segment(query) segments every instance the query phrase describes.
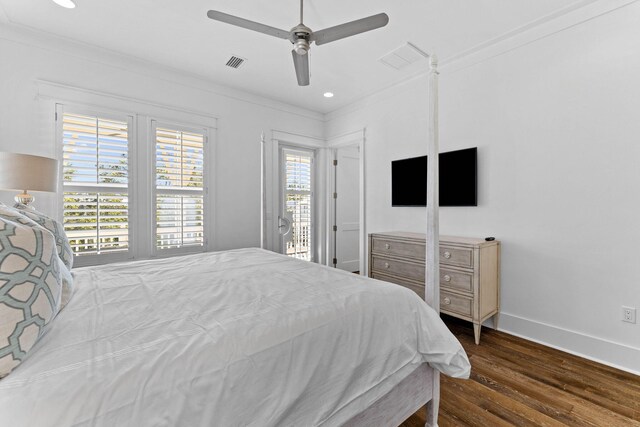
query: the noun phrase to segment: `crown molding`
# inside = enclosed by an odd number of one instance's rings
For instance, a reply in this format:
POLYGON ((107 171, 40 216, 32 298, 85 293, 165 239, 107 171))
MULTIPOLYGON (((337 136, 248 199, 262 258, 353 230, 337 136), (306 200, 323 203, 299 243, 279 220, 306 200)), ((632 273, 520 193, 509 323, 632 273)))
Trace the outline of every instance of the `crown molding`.
POLYGON ((353 113, 372 105, 384 102, 389 99, 395 97, 398 93, 406 90, 410 90, 409 83, 421 79, 425 79, 425 94, 427 89, 427 84, 426 80, 427 76, 427 71, 420 71, 402 79, 401 81, 390 84, 369 95, 366 96, 352 103, 329 112, 324 115, 325 122, 329 122, 347 114, 353 113))
POLYGON ((0 23, 4 24, 8 24, 10 21, 6 12, 4 8, 0 2, 0 23))
POLYGON ((637 2, 638 0, 582 0, 556 12, 512 30, 494 39, 447 58, 443 62, 441 69, 449 74, 475 65, 512 51, 545 38, 549 37, 637 2))
MULTIPOLYGON (((81 60, 95 63, 153 79, 182 86, 235 100, 252 104, 293 115, 319 121, 325 121, 322 113, 310 110, 266 97, 220 84, 206 77, 159 64, 134 56, 128 55, 52 34, 19 24, 14 23, 10 22, 0 24, 0 39, 77 58, 81 60)), ((2 13, 0 8, 0 18, 2 13)))
MULTIPOLYGON (((581 0, 567 7, 517 28, 486 42, 440 61, 439 71, 442 75, 454 73, 500 56, 537 41, 630 5, 640 0, 581 0)), ((422 78, 426 79, 428 70, 422 69, 407 75, 399 81, 384 87, 377 91, 359 100, 325 114, 325 122, 336 119, 342 115, 354 112, 392 97, 411 82, 422 78)))

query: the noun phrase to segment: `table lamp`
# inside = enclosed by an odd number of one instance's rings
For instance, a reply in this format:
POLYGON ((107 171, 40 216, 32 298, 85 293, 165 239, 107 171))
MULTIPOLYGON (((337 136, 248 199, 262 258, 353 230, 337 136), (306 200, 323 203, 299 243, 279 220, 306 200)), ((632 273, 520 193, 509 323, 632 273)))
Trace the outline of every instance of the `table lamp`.
POLYGON ((14 153, 0 152, 0 189, 7 190, 21 190, 24 192, 13 197, 16 203, 28 206, 34 201, 34 197, 26 191, 32 191, 55 192, 58 186, 58 161, 54 159, 44 157, 14 153))

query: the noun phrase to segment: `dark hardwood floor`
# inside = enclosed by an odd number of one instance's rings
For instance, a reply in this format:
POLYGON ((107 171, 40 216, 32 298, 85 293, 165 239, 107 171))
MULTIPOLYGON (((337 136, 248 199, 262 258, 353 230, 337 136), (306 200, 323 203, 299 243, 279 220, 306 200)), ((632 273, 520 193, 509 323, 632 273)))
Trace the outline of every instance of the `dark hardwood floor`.
MULTIPOLYGON (((503 426, 592 426, 605 427, 640 426, 640 377, 500 332, 483 328, 480 346, 474 345, 472 324, 447 317, 445 321, 464 346, 472 365, 471 380, 458 380, 443 376, 439 421, 439 427, 466 426, 496 427, 503 426)), ((425 413, 424 408, 404 422, 400 427, 425 427, 425 413)))

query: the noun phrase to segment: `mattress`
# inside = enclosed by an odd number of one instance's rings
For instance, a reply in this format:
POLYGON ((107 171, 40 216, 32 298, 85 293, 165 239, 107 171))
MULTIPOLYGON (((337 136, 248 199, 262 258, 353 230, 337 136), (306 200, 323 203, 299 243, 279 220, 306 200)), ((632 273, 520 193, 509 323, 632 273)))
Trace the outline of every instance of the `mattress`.
POLYGON ((446 374, 457 377, 469 376, 469 362, 460 344, 430 307, 409 289, 257 249, 237 250, 75 269, 76 294, 21 366, 0 382, 0 425, 39 427, 88 426, 339 426, 367 408, 425 362, 446 374))

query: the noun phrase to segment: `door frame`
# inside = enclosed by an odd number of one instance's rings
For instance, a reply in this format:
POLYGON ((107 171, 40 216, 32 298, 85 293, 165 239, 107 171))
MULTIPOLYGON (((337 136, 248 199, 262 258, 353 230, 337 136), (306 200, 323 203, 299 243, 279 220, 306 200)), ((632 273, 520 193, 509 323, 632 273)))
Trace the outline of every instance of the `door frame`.
POLYGON ((358 146, 359 150, 359 174, 360 176, 359 183, 359 269, 360 275, 366 276, 368 267, 366 217, 365 215, 366 209, 365 156, 366 128, 329 138, 327 141, 328 158, 326 164, 326 173, 327 177, 326 212, 327 224, 325 236, 325 246, 326 250, 325 255, 326 260, 325 265, 332 266, 334 233, 332 229, 335 209, 335 200, 333 197, 333 190, 335 187, 335 176, 333 172, 333 162, 335 150, 338 148, 348 146, 358 146))
POLYGON ((278 228, 278 216, 282 198, 281 179, 281 148, 314 150, 314 157, 313 180, 315 184, 313 190, 313 214, 314 218, 313 225, 313 262, 323 263, 325 250, 324 245, 324 213, 321 202, 324 198, 322 167, 326 155, 325 140, 316 137, 291 133, 283 131, 271 130, 271 140, 266 142, 270 147, 265 147, 265 152, 269 153, 266 164, 267 203, 266 210, 267 238, 266 247, 275 252, 280 252, 280 238, 278 228))

